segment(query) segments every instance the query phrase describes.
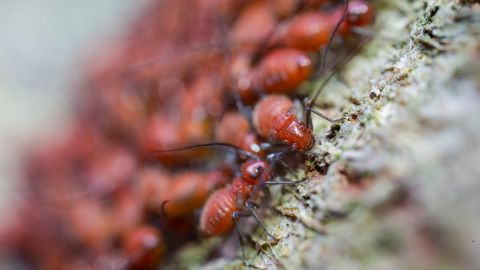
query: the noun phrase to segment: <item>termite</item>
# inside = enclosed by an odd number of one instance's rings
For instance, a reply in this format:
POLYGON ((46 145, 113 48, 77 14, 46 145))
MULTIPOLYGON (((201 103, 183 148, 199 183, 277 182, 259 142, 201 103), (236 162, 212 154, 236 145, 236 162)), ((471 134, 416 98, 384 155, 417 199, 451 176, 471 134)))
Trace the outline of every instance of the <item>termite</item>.
MULTIPOLYGON (((213 70, 198 73, 186 87, 181 100, 176 106, 172 105, 168 108, 164 107, 153 112, 138 131, 136 140, 142 152, 147 154, 151 151, 162 149, 167 149, 183 145, 199 143, 210 141, 213 136, 212 128, 216 119, 219 118, 223 108, 223 91, 220 86, 220 78, 214 74, 213 70)), ((206 152, 196 149, 197 155, 191 155, 187 156, 180 152, 161 155, 157 157, 167 164, 172 165, 176 163, 184 164, 187 161, 194 161, 191 157, 204 157, 206 152)))
POLYGON ((127 265, 128 269, 156 269, 166 250, 165 244, 161 232, 154 227, 147 225, 142 225, 131 230, 124 234, 122 243, 123 253, 127 260, 127 265))
MULTIPOLYGON (((339 7, 332 11, 309 11, 299 14, 287 21, 282 23, 277 29, 273 35, 271 45, 280 46, 285 46, 295 48, 306 51, 315 51, 324 46, 329 42, 329 37, 336 26, 338 21, 342 19, 343 13, 342 7, 339 7)), ((370 24, 373 20, 374 16, 374 12, 372 7, 369 3, 362 0, 353 0, 348 2, 348 9, 345 20, 340 27, 339 32, 340 36, 345 36, 351 33, 352 29, 356 27, 363 27, 370 24)))
MULTIPOLYGON (((170 176, 168 191, 162 190, 158 197, 153 199, 155 203, 156 208, 162 207, 162 210, 167 217, 178 217, 192 214, 194 210, 201 208, 201 207, 210 194, 216 187, 223 186, 227 181, 229 174, 222 169, 208 171, 204 172, 187 171, 176 175, 170 176), (159 201, 162 204, 158 205, 159 201)), ((151 156, 156 157, 173 152, 179 152, 187 150, 193 150, 201 148, 207 148, 218 147, 223 149, 252 159, 258 159, 257 156, 236 146, 225 143, 210 143, 206 144, 194 145, 173 149, 153 151, 149 153, 151 156)), ((143 181, 154 181, 156 180, 145 174, 143 181)), ((153 185, 145 183, 148 187, 153 185)))
MULTIPOLYGON (((200 231, 209 236, 225 234, 233 229, 234 221, 243 214, 241 211, 245 209, 255 217, 260 222, 257 215, 253 212, 254 204, 248 201, 253 197, 256 190, 255 187, 264 182, 270 178, 270 168, 266 161, 260 159, 251 153, 232 145, 224 143, 211 143, 209 144, 188 146, 181 148, 159 151, 156 154, 174 151, 180 151, 197 148, 208 147, 220 147, 248 157, 249 159, 242 163, 240 171, 242 176, 237 177, 229 184, 222 188, 218 189, 209 196, 203 208, 200 220, 200 231)), ((169 206, 167 202, 164 206, 169 206)), ((262 223, 263 230, 265 228, 262 223)))
POLYGON ((192 216, 196 210, 201 208, 209 196, 215 189, 224 185, 230 177, 229 173, 222 168, 204 171, 189 170, 173 174, 162 171, 160 168, 149 166, 142 169, 139 173, 133 188, 137 198, 143 205, 145 209, 153 214, 167 218, 187 218, 192 216))
POLYGON ((258 134, 264 139, 283 142, 293 150, 304 152, 312 148, 315 142, 312 132, 311 112, 332 123, 342 120, 344 118, 334 119, 330 118, 313 108, 320 92, 334 75, 339 71, 341 67, 351 59, 355 53, 362 46, 358 46, 343 62, 334 69, 316 91, 312 99, 306 104, 305 111, 305 122, 299 120, 295 112, 294 105, 291 99, 284 95, 270 95, 263 98, 255 105, 252 116, 253 121, 253 125, 258 134))
POLYGON ((309 56, 298 50, 290 48, 281 48, 268 53, 252 70, 243 76, 239 77, 234 88, 243 100, 251 100, 250 96, 254 95, 258 96, 263 93, 290 93, 310 77, 313 69, 313 63, 309 56))
MULTIPOLYGON (((322 117, 331 122, 337 121, 329 118, 314 109, 313 106, 321 90, 332 77, 339 69, 337 66, 331 73, 320 87, 315 92, 314 96, 306 108, 306 113, 305 122, 300 121, 294 111, 294 106, 292 101, 285 95, 271 95, 263 97, 255 106, 252 115, 253 125, 258 134, 264 139, 282 142, 286 144, 293 150, 304 152, 312 148, 315 142, 312 133, 311 113, 314 113, 322 117)), ((326 40, 327 48, 321 64, 325 64, 326 54, 335 34, 340 31, 344 22, 352 10, 356 10, 357 4, 350 6, 348 0, 343 8, 342 17, 335 22, 337 23, 330 28, 334 30, 329 30, 330 35, 326 40)), ((345 59, 345 63, 352 57, 354 52, 353 52, 345 59)))
POLYGON ((234 228, 236 220, 240 217, 247 214, 253 215, 259 223, 264 231, 270 236, 275 239, 266 229, 266 228, 260 221, 258 217, 253 210, 256 206, 249 200, 253 198, 255 188, 259 183, 263 183, 270 178, 270 169, 267 163, 261 160, 248 160, 241 165, 241 176, 234 179, 231 184, 217 190, 212 194, 204 205, 200 219, 200 231, 209 236, 214 236, 223 235, 229 232, 234 228))
POLYGON ((232 71, 233 83, 232 88, 236 91, 243 102, 251 104, 260 93, 287 94, 294 90, 311 76, 313 69, 313 60, 302 51, 314 51, 331 43, 330 37, 335 33, 345 36, 355 27, 362 27, 369 24, 373 21, 373 9, 367 2, 356 0, 344 7, 340 7, 328 13, 324 11, 308 11, 298 15, 283 23, 274 31, 271 43, 276 46, 285 46, 290 48, 274 49, 266 53, 260 61, 249 71, 248 60, 254 61, 249 56, 240 54, 232 59, 232 71))
POLYGON ((113 144, 100 148, 102 151, 93 156, 88 160, 85 161, 85 168, 80 178, 86 182, 86 190, 93 194, 102 195, 110 195, 115 190, 133 179, 138 167, 137 161, 134 152, 120 144, 113 144))
POLYGON ((299 151, 305 151, 309 149, 313 146, 314 141, 311 128, 307 127, 305 124, 298 120, 293 110, 293 102, 287 96, 281 95, 270 95, 263 98, 255 107, 253 113, 253 123, 256 130, 260 136, 266 139, 277 141, 281 141, 299 151))
POLYGON ((229 31, 229 41, 233 46, 232 50, 236 53, 240 51, 243 53, 253 54, 260 43, 268 34, 274 28, 277 21, 274 10, 272 8, 274 5, 268 1, 250 1, 242 11, 229 31))
POLYGON ((163 208, 164 214, 168 217, 179 217, 191 215, 195 212, 194 211, 201 208, 213 190, 220 186, 224 185, 227 181, 227 177, 219 169, 207 172, 193 172, 195 171, 181 173, 174 178, 170 183, 168 194, 164 197, 164 201, 167 201, 163 208))
POLYGON ((222 119, 218 124, 216 130, 216 139, 219 141, 231 144, 260 157, 265 157, 265 151, 262 149, 261 144, 256 134, 251 130, 250 125, 247 119, 244 115, 239 112, 227 112, 222 119))
POLYGON ((83 247, 91 251, 98 253, 104 252, 110 248, 115 234, 113 231, 114 224, 113 214, 107 207, 97 200, 90 198, 84 198, 78 200, 65 211, 64 223, 68 226, 72 238, 81 243, 83 247))

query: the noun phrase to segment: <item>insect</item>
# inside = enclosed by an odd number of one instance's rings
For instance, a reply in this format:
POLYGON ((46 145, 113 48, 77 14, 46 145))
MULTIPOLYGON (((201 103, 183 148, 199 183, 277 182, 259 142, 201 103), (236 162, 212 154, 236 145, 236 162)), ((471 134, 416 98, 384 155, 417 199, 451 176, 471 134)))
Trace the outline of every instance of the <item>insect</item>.
POLYGON ((284 48, 271 51, 261 60, 259 64, 243 76, 239 77, 235 86, 235 91, 238 91, 241 99, 247 101, 252 100, 252 96, 258 96, 263 93, 289 93, 310 77, 313 69, 313 63, 311 59, 301 51, 289 48, 284 48))
POLYGON ((127 260, 128 269, 156 269, 166 250, 166 247, 160 231, 154 227, 147 225, 142 225, 124 234, 122 244, 123 252, 127 260))
POLYGON ((274 8, 277 6, 271 1, 250 1, 242 10, 237 19, 236 19, 229 32, 229 42, 233 45, 231 49, 233 53, 254 54, 255 50, 257 50, 258 46, 261 42, 275 26, 277 22, 274 8))
MULTIPOLYGON (((312 134, 311 113, 314 113, 322 117, 331 122, 335 122, 334 121, 312 108, 321 90, 335 73, 340 69, 337 67, 324 82, 320 88, 316 90, 313 98, 309 103, 306 109, 306 122, 300 121, 295 114, 293 102, 286 95, 269 95, 262 98, 254 107, 252 117, 254 127, 257 132, 263 139, 283 142, 293 150, 304 152, 312 148, 314 144, 314 138, 312 134)), ((371 9, 366 9, 366 5, 359 7, 362 2, 357 1, 351 6, 348 1, 344 7, 340 17, 336 16, 335 24, 328 25, 328 31, 324 29, 327 37, 323 38, 324 44, 327 44, 327 49, 322 60, 322 69, 323 69, 328 49, 333 39, 337 32, 342 32, 342 27, 345 21, 354 14, 364 14, 371 9)), ((348 62, 349 57, 345 58, 348 62)), ((311 29, 318 29, 314 27, 311 29)))
MULTIPOLYGON (((139 184, 142 188, 145 198, 150 198, 148 205, 154 205, 154 209, 161 207, 166 217, 179 217, 189 215, 202 206, 209 196, 212 190, 225 184, 230 176, 230 170, 222 168, 204 172, 196 171, 186 171, 166 177, 157 172, 150 172, 141 178, 139 184), (171 178, 167 180, 163 180, 169 182, 167 190, 162 190, 159 188, 148 189, 158 184, 154 181, 158 180, 152 178, 151 173, 155 175, 161 175, 162 179, 171 178), (150 192, 155 189, 158 190, 158 194, 154 195, 150 192)), ((210 143, 206 144, 194 145, 173 149, 153 151, 149 155, 157 156, 174 152, 193 150, 200 148, 207 148, 218 147, 223 150, 232 152, 249 158, 258 159, 257 156, 236 146, 224 143, 210 143)), ((159 185, 164 187, 163 183, 159 185)))
MULTIPOLYGON (((219 118, 223 108, 223 91, 220 86, 219 77, 214 75, 212 71, 195 74, 192 80, 186 87, 178 104, 175 104, 156 109, 147 119, 148 119, 138 131, 136 140, 143 153, 147 154, 152 151, 163 149, 167 149, 184 145, 207 142, 211 140, 213 136, 213 127, 215 120, 219 118)), ((185 156, 185 152, 178 152, 158 156, 159 159, 169 165, 194 161, 196 156, 203 157, 208 153, 197 149, 197 154, 193 155, 185 156)))
POLYGON ((265 139, 270 139, 276 141, 281 141, 291 146, 296 150, 305 151, 309 149, 313 146, 314 140, 312 134, 312 130, 303 123, 299 121, 293 111, 293 103, 287 96, 281 95, 270 95, 263 98, 255 107, 253 113, 253 120, 254 126, 259 135, 265 139))
POLYGON ((250 64, 259 55, 240 53, 234 56, 231 65, 232 88, 244 103, 251 104, 263 93, 287 94, 292 92, 303 82, 311 76, 313 69, 313 62, 310 57, 301 51, 314 51, 329 44, 332 33, 337 33, 342 36, 348 36, 355 27, 362 27, 369 24, 373 21, 373 8, 366 2, 358 0, 350 2, 346 7, 338 7, 331 11, 306 11, 283 22, 273 30, 271 36, 265 36, 267 46, 274 47, 288 47, 286 48, 273 49, 269 51, 261 50, 256 53, 266 54, 251 68, 250 64))
MULTIPOLYGON (((264 97, 255 105, 252 116, 253 120, 253 125, 258 134, 264 139, 283 142, 293 150, 304 152, 312 148, 315 142, 312 133, 311 112, 332 123, 342 120, 345 118, 332 119, 312 108, 321 91, 327 84, 334 74, 339 71, 341 67, 351 59, 355 52, 352 52, 338 67, 334 69, 316 91, 314 96, 306 105, 306 109, 305 122, 300 121, 295 113, 293 102, 290 98, 284 95, 269 95, 264 97)), ((359 49, 361 45, 356 48, 359 49)))
MULTIPOLYGON (((259 183, 266 182, 269 176, 270 169, 267 163, 261 160, 256 159, 246 161, 241 167, 242 177, 235 178, 231 184, 214 192, 209 198, 205 204, 200 220, 200 230, 207 235, 222 235, 232 230, 236 219, 243 214, 244 208, 256 217, 253 211, 252 204, 248 201, 253 195, 255 186, 259 183)), ((272 139, 284 142, 291 146, 294 150, 301 151, 305 151, 313 147, 314 141, 311 126, 303 123, 297 119, 293 112, 293 103, 288 97, 281 95, 270 95, 263 98, 255 107, 253 114, 253 124, 260 136, 266 139, 272 139)), ((339 20, 336 25, 340 25, 343 21, 339 20)), ((347 10, 345 7, 344 14, 347 10)), ((265 227, 262 227, 266 232, 265 227)))
MULTIPOLYGON (((194 238, 197 233, 196 226, 198 212, 213 191, 222 186, 232 178, 221 169, 217 169, 205 172, 190 170, 173 174, 168 177, 165 188, 157 193, 154 199, 154 204, 145 205, 146 216, 156 224, 164 233, 165 239, 168 243, 169 248, 175 248, 194 238)), ((152 179, 153 182, 159 179, 152 179)))
POLYGON ((192 215, 194 211, 201 208, 212 191, 216 188, 225 184, 228 179, 220 169, 207 172, 195 172, 193 171, 181 173, 175 176, 170 183, 168 193, 163 199, 167 202, 164 207, 164 214, 168 217, 178 217, 192 215))
POLYGON ((215 136, 218 141, 228 143, 250 152, 260 157, 265 157, 265 151, 262 150, 260 142, 257 136, 251 129, 248 121, 246 117, 242 114, 238 112, 227 112, 222 119, 218 124, 216 130, 216 136, 215 136))
MULTIPOLYGON (((255 186, 269 179, 270 169, 267 163, 261 160, 248 160, 241 165, 241 176, 234 179, 231 184, 215 191, 209 198, 205 204, 200 219, 200 230, 205 234, 211 236, 220 235, 224 235, 232 230, 237 219, 244 214, 245 209, 259 221, 258 216, 253 212, 254 205, 249 201, 254 195, 255 186)), ((275 238, 268 233, 264 225, 260 222, 261 226, 270 237, 275 238)))
MULTIPOLYGON (((281 23, 274 32, 270 46, 285 46, 306 51, 316 51, 321 47, 327 45, 332 32, 344 15, 343 7, 340 6, 331 11, 308 11, 301 13, 286 21, 281 23)), ((374 14, 372 6, 369 3, 362 0, 353 0, 348 2, 348 9, 345 20, 341 25, 338 33, 342 36, 347 36, 356 27, 363 27, 370 24, 373 20, 374 14)))
MULTIPOLYGON (((261 223, 256 215, 253 211, 254 205, 248 200, 255 195, 256 188, 259 184, 266 183, 270 176, 270 167, 267 162, 259 158, 253 154, 235 146, 224 143, 209 143, 211 144, 195 145, 174 149, 157 151, 155 154, 161 154, 166 152, 179 151, 205 147, 220 147, 224 150, 229 150, 237 154, 243 155, 249 158, 240 166, 240 176, 235 178, 231 183, 219 189, 215 190, 208 198, 203 208, 200 220, 200 230, 207 235, 223 235, 233 229, 233 219, 238 218, 242 214, 240 210, 242 210, 246 207, 249 212, 261 223)), ((169 206, 168 202, 164 205, 169 206)))
MULTIPOLYGON (((321 11, 304 11, 322 4, 320 0, 244 1, 217 1, 160 1, 135 24, 127 40, 116 44, 112 54, 103 54, 99 62, 93 61, 85 88, 93 89, 79 115, 79 127, 72 129, 75 136, 67 135, 66 143, 33 159, 29 176, 33 195, 26 216, 38 226, 23 226, 19 237, 11 237, 23 254, 37 265, 49 269, 73 268, 78 265, 90 267, 103 258, 113 261, 115 254, 128 263, 123 268, 138 269, 154 268, 165 254, 182 236, 165 234, 159 220, 159 208, 163 210, 166 217, 180 220, 186 216, 192 217, 194 210, 204 206, 200 219, 200 230, 207 235, 223 235, 234 229, 238 218, 248 215, 253 216, 268 235, 273 238, 254 211, 258 187, 269 182, 273 164, 263 158, 273 152, 262 148, 262 140, 284 141, 297 151, 307 151, 314 143, 310 121, 303 122, 296 118, 291 100, 286 96, 311 76, 314 68, 313 58, 303 50, 328 45, 329 39, 317 42, 321 34, 336 32, 345 37, 357 27, 368 24, 370 20, 359 0, 351 3, 344 23, 333 24, 340 9, 334 7, 331 14, 321 11), (211 169, 207 166, 193 170, 184 164, 208 154, 199 148, 185 155, 163 155, 159 166, 141 167, 136 161, 151 151, 212 140, 215 133, 216 139, 235 146, 235 152, 246 162, 233 164, 241 169, 237 178, 223 168, 211 169), (235 88, 250 105, 262 98, 253 110, 253 123, 259 136, 250 130, 248 121, 238 113, 229 112, 216 124, 224 108, 229 111, 233 104, 224 105, 224 88, 235 88), (330 28, 312 38, 316 43, 288 40, 302 37, 314 23, 304 18, 312 13, 321 14, 330 28), (259 49, 270 32, 274 34, 271 43, 265 43, 265 50, 259 49), (227 42, 218 42, 218 36, 227 36, 227 42), (44 249, 47 242, 53 247, 44 249), (69 198, 70 192, 77 194, 69 198)), ((186 222, 187 230, 175 233, 186 234, 194 230, 194 226, 186 222)), ((318 92, 307 108, 310 114, 318 92)), ((190 233, 184 238, 193 239, 190 233)))

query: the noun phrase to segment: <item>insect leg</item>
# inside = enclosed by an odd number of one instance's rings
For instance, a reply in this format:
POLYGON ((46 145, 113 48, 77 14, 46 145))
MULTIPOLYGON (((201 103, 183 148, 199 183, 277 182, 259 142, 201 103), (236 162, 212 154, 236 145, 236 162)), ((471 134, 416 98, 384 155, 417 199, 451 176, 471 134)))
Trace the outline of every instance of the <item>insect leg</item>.
POLYGON ((298 181, 300 181, 300 180, 298 176, 290 167, 289 165, 282 160, 279 160, 280 165, 281 165, 286 169, 288 173, 292 176, 298 181))
POLYGON ((264 232, 266 234, 274 240, 275 242, 279 240, 270 233, 267 229, 266 225, 262 222, 260 218, 254 210, 255 209, 259 207, 258 205, 253 202, 249 201, 245 201, 245 206, 248 211, 254 218, 264 232))
POLYGON ((270 167, 274 167, 279 160, 284 156, 290 152, 292 151, 296 151, 294 147, 289 147, 285 149, 278 152, 268 154, 266 158, 269 163, 270 161, 270 167))
POLYGON ((298 176, 284 161, 280 160, 279 159, 279 163, 297 180, 295 181, 265 181, 264 184, 268 186, 271 185, 296 185, 303 182, 307 180, 307 178, 302 178, 301 180, 298 176))
POLYGON ((244 217, 251 216, 249 215, 251 214, 240 211, 234 211, 232 215, 233 225, 234 223, 234 228, 238 236, 239 241, 242 255, 242 259, 244 260, 246 259, 245 254, 244 246, 245 242, 244 241, 244 237, 238 226, 238 221, 240 217, 244 217))
POLYGON ((327 55, 330 48, 332 44, 334 38, 340 27, 345 20, 348 12, 349 0, 345 0, 345 5, 343 14, 341 18, 337 23, 335 26, 335 27, 330 36, 329 40, 325 49, 324 52, 323 56, 321 60, 320 73, 318 74, 323 74, 324 70, 325 70, 326 60, 327 55))
POLYGON ((260 159, 255 155, 236 146, 231 144, 219 142, 215 142, 213 143, 209 143, 193 145, 188 146, 184 147, 162 150, 151 151, 148 155, 152 157, 163 154, 168 153, 180 151, 190 150, 190 149, 214 147, 221 148, 226 152, 231 152, 245 156, 252 159, 256 160, 260 159))
MULTIPOLYGON (((345 0, 345 6, 343 14, 340 20, 336 24, 334 29, 331 34, 323 55, 321 59, 320 67, 318 75, 319 74, 323 74, 325 69, 327 55, 332 43, 334 38, 342 23, 345 21, 348 10, 349 0, 345 0)), ((316 101, 320 93, 323 88, 333 76, 336 72, 335 69, 327 78, 318 89, 314 92, 315 94, 308 104, 307 108, 311 108, 316 101)), ((305 115, 306 122, 309 128, 312 128, 311 123, 312 123, 311 118, 311 114, 310 112, 306 112, 306 117, 305 115)))
POLYGON ((322 118, 328 121, 329 122, 333 123, 341 121, 345 119, 346 118, 342 117, 337 119, 332 119, 328 117, 324 114, 310 107, 305 108, 306 111, 309 111, 322 118))

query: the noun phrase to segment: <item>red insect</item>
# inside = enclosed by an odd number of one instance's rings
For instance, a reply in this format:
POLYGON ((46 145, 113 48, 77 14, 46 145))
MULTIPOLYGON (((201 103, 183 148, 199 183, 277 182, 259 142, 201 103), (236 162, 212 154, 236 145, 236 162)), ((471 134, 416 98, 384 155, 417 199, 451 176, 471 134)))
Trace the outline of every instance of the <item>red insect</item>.
POLYGON ((227 173, 220 169, 202 172, 200 171, 186 171, 175 174, 170 174, 153 167, 149 167, 142 170, 139 174, 136 185, 135 190, 138 200, 140 200, 146 209, 158 213, 163 211, 166 218, 188 217, 192 215, 196 209, 200 209, 214 189, 224 185, 227 181, 228 177, 227 173))
POLYGON ((76 240, 89 250, 98 253, 106 252, 112 245, 112 241, 115 234, 114 230, 113 230, 115 222, 113 213, 107 207, 97 200, 89 198, 84 198, 77 201, 72 205, 65 209, 65 219, 64 223, 67 224, 69 229, 76 240))
POLYGON ((215 171, 216 170, 208 172, 186 172, 175 176, 170 183, 169 190, 164 198, 167 202, 164 206, 165 215, 169 218, 172 217, 182 217, 192 215, 194 211, 201 208, 213 190, 223 185, 227 182, 227 178, 221 170, 215 171))
POLYGON ((205 204, 200 219, 200 230, 205 234, 210 236, 221 235, 228 233, 234 228, 234 220, 240 216, 245 209, 252 211, 251 207, 247 203, 254 195, 255 186, 269 179, 270 169, 267 163, 261 160, 249 160, 242 164, 241 171, 241 177, 235 178, 231 184, 216 191, 211 195, 205 204))
MULTIPOLYGON (((327 44, 338 22, 341 20, 344 13, 344 7, 340 6, 332 11, 307 11, 298 15, 283 23, 276 29, 272 39, 271 46, 285 46, 307 51, 314 51, 327 44)), ((352 27, 362 27, 370 24, 374 18, 374 12, 372 7, 369 3, 362 0, 353 0, 348 2, 348 8, 345 20, 340 26, 339 33, 342 36, 346 36, 351 33, 352 27)))
MULTIPOLYGON (((194 77, 192 82, 187 86, 179 103, 164 107, 154 112, 139 131, 137 140, 142 152, 147 153, 161 149, 167 149, 184 145, 201 143, 206 142, 211 140, 213 136, 212 128, 214 124, 215 120, 219 118, 223 108, 223 91, 220 87, 219 81, 219 77, 210 72, 203 72, 194 77)), ((196 149, 197 155, 187 155, 181 152, 158 156, 159 159, 167 164, 180 164, 188 162, 195 161, 195 157, 201 157, 205 156, 206 152, 196 149)))
POLYGON ((230 41, 233 45, 233 49, 234 53, 238 53, 240 50, 242 53, 253 54, 257 50, 259 45, 268 35, 274 28, 277 21, 274 9, 275 4, 273 4, 268 1, 251 1, 242 10, 242 11, 229 31, 230 41))
POLYGON ((242 99, 248 101, 253 96, 257 96, 262 93, 289 93, 310 77, 313 69, 313 64, 311 59, 305 54, 299 50, 288 48, 274 50, 266 55, 257 66, 243 76, 239 77, 234 88, 239 94, 242 99))
MULTIPOLYGON (((263 0, 261 1, 244 1, 247 2, 229 30, 229 41, 231 45, 230 51, 231 49, 235 55, 238 53, 251 55, 256 54, 260 46, 265 45, 265 41, 268 40, 280 20, 290 16, 302 6, 313 6, 314 2, 319 2, 319 0, 263 0)), ((320 1, 326 2, 325 0, 320 1)))
POLYGON ((299 120, 293 111, 293 103, 287 96, 279 95, 269 95, 262 99, 255 107, 253 113, 253 120, 254 126, 259 135, 265 139, 283 142, 297 150, 301 151, 305 151, 313 147, 314 141, 312 134, 312 130, 299 120))
POLYGON ((305 108, 307 112, 305 122, 300 121, 296 115, 293 103, 286 95, 270 95, 263 98, 255 105, 252 117, 254 127, 258 134, 264 139, 282 142, 294 149, 303 152, 312 148, 315 141, 312 134, 311 113, 315 114, 330 122, 336 122, 344 118, 333 120, 312 108, 319 95, 320 91, 340 68, 336 68, 327 78, 316 92, 314 96, 310 101, 305 108))
POLYGON ((128 262, 129 269, 156 269, 166 250, 161 233, 155 227, 144 225, 136 228, 130 231, 123 236, 123 250, 128 262))
POLYGON ((221 121, 218 125, 216 129, 216 138, 218 141, 228 143, 250 152, 262 158, 265 156, 265 152, 261 148, 260 142, 257 137, 257 136, 251 129, 248 121, 245 116, 238 112, 227 112, 223 117, 221 121))
MULTIPOLYGON (((316 92, 314 97, 309 103, 307 107, 306 124, 298 120, 294 110, 293 102, 287 96, 279 95, 274 95, 266 96, 257 103, 254 109, 252 117, 254 126, 258 134, 264 139, 283 142, 294 149, 302 152, 308 150, 313 147, 314 141, 310 119, 310 115, 312 112, 332 122, 331 120, 320 113, 311 108, 318 97, 320 91, 332 76, 338 69, 333 71, 321 87, 316 92)), ((333 37, 338 32, 345 31, 345 17, 349 23, 355 22, 361 24, 369 22, 374 17, 369 13, 373 11, 367 4, 360 0, 356 0, 341 9, 337 11, 339 15, 335 15, 335 20, 328 23, 328 27, 319 28, 314 26, 311 31, 314 37, 320 33, 324 34, 326 37, 322 39, 322 44, 328 44, 328 48, 333 37), (354 19, 354 14, 359 16, 354 19), (321 31, 316 31, 320 29, 324 29, 321 31)), ((301 29, 307 29, 307 25, 303 25, 301 29)), ((323 64, 325 63, 325 59, 321 59, 323 64)), ((318 17, 316 20, 322 21, 318 17)))

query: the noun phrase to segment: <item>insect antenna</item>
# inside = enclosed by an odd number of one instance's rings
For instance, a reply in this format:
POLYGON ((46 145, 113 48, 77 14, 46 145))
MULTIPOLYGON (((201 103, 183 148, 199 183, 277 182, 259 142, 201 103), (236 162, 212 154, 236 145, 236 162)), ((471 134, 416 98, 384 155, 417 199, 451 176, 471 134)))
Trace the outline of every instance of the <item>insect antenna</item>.
POLYGON ((335 26, 335 27, 330 36, 326 47, 320 63, 320 70, 319 74, 323 74, 326 64, 326 58, 335 37, 335 36, 343 22, 344 22, 347 16, 348 12, 349 0, 345 0, 345 4, 344 9, 342 16, 335 26))
POLYGON ((272 235, 267 228, 267 227, 255 211, 255 209, 259 207, 258 205, 253 202, 249 201, 245 202, 245 207, 258 224, 262 230, 262 231, 276 242, 279 240, 279 239, 272 235))
POLYGON ((282 150, 278 152, 272 153, 271 153, 267 156, 267 160, 269 163, 269 165, 272 169, 275 165, 276 167, 277 162, 281 161, 281 157, 282 158, 289 153, 295 151, 295 150, 289 147, 287 148, 282 150))
POLYGON ((305 110, 315 114, 316 115, 332 123, 340 121, 344 119, 344 117, 342 117, 338 119, 333 119, 329 118, 329 117, 313 108, 309 107, 308 106, 305 110))
POLYGON ((235 211, 232 215, 233 225, 234 223, 234 229, 236 232, 237 233, 241 251, 243 262, 246 258, 245 251, 244 244, 245 246, 244 236, 240 229, 238 225, 239 218, 244 217, 248 217, 249 215, 248 213, 244 213, 240 211, 235 211))
POLYGON ((344 119, 343 118, 337 119, 332 119, 326 116, 313 108, 316 104, 316 100, 319 96, 322 91, 332 78, 349 62, 368 41, 368 39, 365 39, 356 46, 344 59, 339 61, 338 63, 334 65, 334 69, 332 71, 322 83, 314 90, 315 94, 312 99, 306 102, 307 104, 305 108, 306 113, 305 120, 308 127, 312 129, 313 123, 312 125, 311 112, 325 119, 330 122, 336 122, 344 119))
MULTIPOLYGON (((322 58, 321 56, 320 70, 319 74, 323 74, 326 64, 326 60, 328 52, 329 51, 334 38, 339 29, 341 25, 345 20, 348 12, 348 8, 349 0, 345 0, 345 5, 343 13, 341 19, 337 23, 329 38, 329 40, 325 49, 322 58)), ((315 94, 308 104, 307 108, 312 108, 321 91, 331 78, 339 70, 333 70, 331 73, 315 92, 315 94)), ((312 112, 310 110, 306 110, 305 120, 308 128, 312 128, 313 126, 311 115, 312 112)))
POLYGON ((176 148, 171 149, 159 150, 149 152, 149 156, 155 156, 167 153, 189 150, 199 148, 213 148, 217 147, 222 149, 227 152, 230 152, 245 156, 252 159, 259 160, 259 157, 234 145, 226 143, 216 142, 212 143, 200 144, 176 148))

